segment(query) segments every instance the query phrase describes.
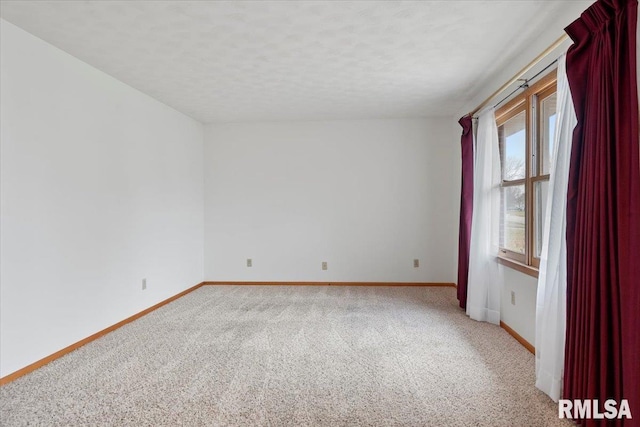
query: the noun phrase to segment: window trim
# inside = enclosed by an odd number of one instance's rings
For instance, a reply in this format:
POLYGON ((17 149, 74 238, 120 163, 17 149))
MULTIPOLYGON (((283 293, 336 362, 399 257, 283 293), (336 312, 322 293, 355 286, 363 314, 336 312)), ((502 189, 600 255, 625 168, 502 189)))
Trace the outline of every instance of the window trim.
POLYGON ((501 126, 507 121, 524 111, 526 124, 525 153, 525 179, 506 181, 502 178, 501 187, 505 187, 524 184, 525 188, 525 253, 523 254, 500 247, 497 256, 500 263, 537 278, 540 259, 535 254, 535 216, 534 208, 535 186, 537 182, 549 181, 550 174, 542 175, 541 134, 541 123, 539 114, 541 101, 545 99, 557 91, 557 79, 555 70, 552 71, 533 84, 503 106, 497 109, 495 114, 497 127, 501 126))
POLYGON ((497 259, 498 263, 516 270, 532 277, 538 278, 539 274, 539 269, 516 261, 512 259, 506 258, 498 254, 497 259))

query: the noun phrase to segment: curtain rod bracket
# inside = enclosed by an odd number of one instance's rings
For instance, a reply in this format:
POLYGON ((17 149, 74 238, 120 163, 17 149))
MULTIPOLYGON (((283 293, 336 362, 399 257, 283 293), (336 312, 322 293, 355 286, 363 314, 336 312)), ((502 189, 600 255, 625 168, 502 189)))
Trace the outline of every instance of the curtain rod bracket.
POLYGON ((564 42, 569 39, 568 34, 564 33, 559 38, 533 60, 523 68, 513 77, 488 97, 469 114, 473 116, 484 107, 494 98, 504 91, 512 84, 546 57, 564 42))

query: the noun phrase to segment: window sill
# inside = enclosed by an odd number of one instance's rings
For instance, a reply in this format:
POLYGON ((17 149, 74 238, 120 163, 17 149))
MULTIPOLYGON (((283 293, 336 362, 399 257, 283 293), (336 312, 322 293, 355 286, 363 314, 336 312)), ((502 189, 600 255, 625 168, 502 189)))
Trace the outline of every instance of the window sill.
POLYGON ((533 266, 529 266, 514 260, 500 256, 497 256, 497 262, 505 266, 516 270, 532 277, 538 278, 539 274, 539 270, 533 266))

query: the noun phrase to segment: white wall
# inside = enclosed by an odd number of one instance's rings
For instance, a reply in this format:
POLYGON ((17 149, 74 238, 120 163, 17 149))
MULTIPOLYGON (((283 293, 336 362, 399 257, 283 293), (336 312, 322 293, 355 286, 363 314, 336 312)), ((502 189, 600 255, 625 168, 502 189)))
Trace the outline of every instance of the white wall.
POLYGON ((202 125, 57 49, 5 21, 0 21, 1 31, 1 174, 0 375, 4 376, 92 334, 202 281, 203 273, 203 222, 202 125), (148 290, 141 291, 141 278, 148 278, 148 290))
POLYGON ((531 344, 535 345, 535 318, 536 306, 537 278, 527 275, 509 267, 501 265, 503 281, 501 304, 501 320, 514 330, 531 344), (511 297, 512 290, 515 294, 515 304, 512 304, 511 297))
POLYGON ((459 195, 451 168, 457 148, 451 137, 451 124, 445 119, 380 120, 233 124, 208 125, 205 130, 205 279, 220 281, 321 281, 456 282, 456 264, 457 214, 459 195), (420 259, 420 268, 413 269, 413 258, 420 259), (321 261, 328 261, 328 271, 321 271, 321 261), (253 267, 246 268, 246 258, 253 258, 253 267))

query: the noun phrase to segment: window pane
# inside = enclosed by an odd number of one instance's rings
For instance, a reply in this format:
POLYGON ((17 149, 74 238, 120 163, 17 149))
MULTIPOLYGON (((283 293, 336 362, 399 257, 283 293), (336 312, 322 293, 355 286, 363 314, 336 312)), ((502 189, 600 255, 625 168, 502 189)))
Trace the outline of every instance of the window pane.
POLYGON ((515 186, 502 187, 502 201, 501 224, 500 236, 501 240, 501 247, 511 251, 523 254, 525 253, 525 189, 524 185, 519 185, 515 186))
POLYGON ((526 152, 526 115, 524 111, 507 121, 498 129, 500 145, 502 168, 502 178, 507 181, 521 179, 525 178, 526 152))
POLYGON ((541 116, 541 125, 540 127, 541 131, 540 146, 539 150, 540 156, 540 163, 542 171, 542 175, 551 173, 550 172, 551 159, 553 154, 553 147, 556 118, 556 92, 550 96, 542 100, 540 104, 541 116))
POLYGON ((534 195, 534 219, 535 253, 535 257, 540 258, 542 249, 544 221, 546 212, 547 202, 547 198, 549 187, 549 181, 535 182, 534 195))

